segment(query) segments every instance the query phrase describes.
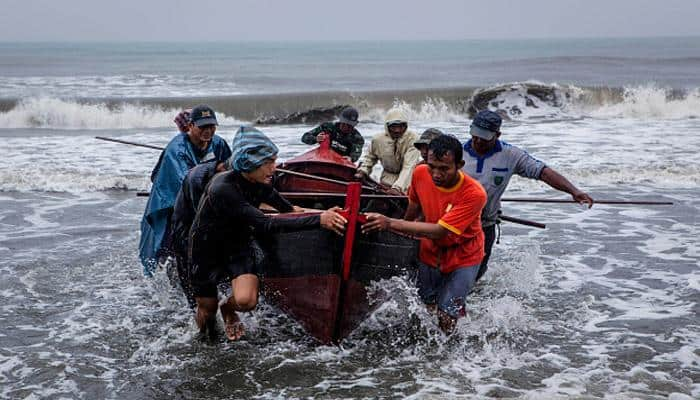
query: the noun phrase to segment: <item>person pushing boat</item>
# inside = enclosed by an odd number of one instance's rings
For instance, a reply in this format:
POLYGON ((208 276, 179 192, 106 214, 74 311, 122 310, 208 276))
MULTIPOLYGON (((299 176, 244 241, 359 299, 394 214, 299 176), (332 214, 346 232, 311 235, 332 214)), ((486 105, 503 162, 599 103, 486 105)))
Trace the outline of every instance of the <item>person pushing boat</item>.
POLYGON ((462 156, 462 146, 458 139, 450 135, 442 135, 430 141, 427 165, 419 165, 414 171, 408 195, 409 202, 404 219, 393 219, 377 213, 367 213, 367 223, 362 225, 362 232, 369 233, 379 230, 390 230, 421 237, 418 265, 418 281, 419 295, 430 311, 436 310, 440 328, 447 333, 453 332, 458 317, 465 315, 465 300, 472 288, 484 253, 484 236, 480 222, 481 213, 486 201, 486 193, 480 184, 460 170, 464 163, 462 156), (421 213, 425 222, 415 221, 421 213))
POLYGON ((418 150, 421 156, 421 159, 418 163, 418 165, 427 164, 428 151, 428 147, 431 141, 435 138, 444 134, 442 131, 436 128, 427 128, 414 143, 414 147, 418 150))
MULTIPOLYGON (((233 156, 224 162, 214 160, 200 164, 191 169, 186 176, 179 191, 174 205, 170 223, 171 228, 169 232, 170 236, 167 241, 170 246, 169 251, 173 257, 173 263, 169 264, 168 275, 178 280, 190 307, 196 310, 196 303, 187 277, 188 273, 186 265, 189 233, 200 200, 208 183, 217 173, 232 170, 232 165, 233 156), (174 276, 173 269, 178 276, 174 276)), ((256 128, 241 126, 236 133, 232 141, 232 148, 236 148, 241 141, 252 132, 256 133, 260 132, 256 128)), ((295 213, 304 211, 302 207, 292 206, 295 213)), ((284 210, 277 210, 281 212, 286 211, 286 203, 284 203, 284 210)))
POLYGON ((303 134, 302 138, 302 142, 309 145, 313 145, 321 142, 326 139, 330 140, 330 145, 331 149, 354 162, 360 158, 364 144, 364 139, 355 127, 359 121, 359 113, 354 107, 347 107, 341 111, 337 122, 325 122, 313 129, 303 134))
POLYGON ((274 218, 266 215, 257 208, 263 201, 281 212, 294 212, 294 207, 272 187, 278 150, 277 146, 258 130, 250 129, 237 136, 233 144, 234 150, 231 161, 232 170, 215 175, 206 187, 198 206, 189 234, 188 247, 187 278, 196 303, 195 320, 200 331, 211 333, 216 320, 216 311, 220 308, 225 325, 226 336, 231 340, 238 340, 245 332, 236 312, 252 311, 258 303, 259 276, 264 260, 264 255, 255 237, 280 232, 286 232, 324 228, 340 234, 344 232, 346 219, 336 212, 340 208, 334 207, 319 214, 301 216, 294 218, 274 218), (221 279, 231 283, 232 295, 219 306, 217 295, 217 284, 221 279))
POLYGON ((231 157, 231 151, 223 138, 215 135, 217 124, 216 116, 214 110, 203 104, 192 109, 187 126, 187 132, 182 132, 182 120, 175 118, 181 132, 164 149, 152 175, 153 184, 141 223, 141 236, 139 246, 139 256, 146 276, 152 276, 158 263, 158 259, 162 256, 163 242, 164 238, 168 237, 169 221, 175 200, 184 178, 189 170, 197 164, 213 160, 223 161, 231 157))
POLYGON ((488 263, 496 235, 496 227, 500 210, 500 201, 513 173, 528 178, 541 180, 553 188, 571 195, 574 200, 583 204, 588 204, 589 209, 594 203, 593 198, 586 193, 580 190, 562 175, 541 161, 529 155, 526 151, 500 140, 502 119, 498 113, 488 110, 484 110, 477 113, 470 127, 471 139, 464 144, 465 155, 465 163, 462 169, 469 176, 479 181, 486 191, 488 199, 482 215, 482 226, 485 236, 485 256, 481 263, 477 277, 477 281, 484 275, 488 268, 488 263))
POLYGON ((389 194, 403 194, 407 191, 413 171, 419 159, 419 152, 413 145, 418 137, 414 132, 408 129, 408 122, 404 113, 399 108, 393 108, 387 113, 384 126, 384 131, 374 136, 371 141, 368 149, 365 153, 355 175, 356 179, 364 180, 370 175, 376 163, 380 162, 382 166, 382 171, 380 182, 390 188, 389 194))

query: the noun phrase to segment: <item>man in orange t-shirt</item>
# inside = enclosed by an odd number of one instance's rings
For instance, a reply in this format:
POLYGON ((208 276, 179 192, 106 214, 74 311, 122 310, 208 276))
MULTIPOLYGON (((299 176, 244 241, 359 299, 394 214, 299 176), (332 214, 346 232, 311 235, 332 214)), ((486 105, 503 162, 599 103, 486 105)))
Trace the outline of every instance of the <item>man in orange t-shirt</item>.
POLYGON ((480 216, 487 199, 484 189, 478 182, 460 171, 464 163, 461 143, 453 135, 442 135, 432 140, 429 145, 427 165, 419 165, 414 171, 409 192, 409 203, 404 220, 393 219, 376 213, 367 214, 368 222, 361 227, 364 233, 388 229, 422 237, 420 246, 418 279, 419 295, 431 311, 437 308, 439 325, 447 334, 453 330, 457 319, 464 314, 464 301, 474 284, 480 263, 484 255, 484 236, 481 226, 480 216), (422 213, 425 222, 414 221, 422 213))

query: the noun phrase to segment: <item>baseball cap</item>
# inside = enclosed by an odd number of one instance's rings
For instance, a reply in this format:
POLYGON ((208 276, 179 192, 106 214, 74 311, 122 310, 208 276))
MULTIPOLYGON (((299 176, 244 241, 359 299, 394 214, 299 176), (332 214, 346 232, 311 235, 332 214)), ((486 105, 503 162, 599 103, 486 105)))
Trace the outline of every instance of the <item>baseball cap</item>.
POLYGON ((432 140, 439 136, 443 135, 443 132, 436 128, 429 128, 422 133, 418 139, 414 142, 414 146, 417 147, 420 145, 429 145, 432 140))
POLYGON ((358 120, 359 116, 358 111, 353 107, 345 107, 340 114, 339 118, 339 122, 348 124, 354 127, 358 124, 358 120))
POLYGON ((213 109, 206 105, 198 105, 191 110, 190 117, 190 121, 196 125, 197 127, 201 127, 207 125, 218 125, 217 122, 215 113, 213 109))
POLYGON ((482 110, 484 111, 479 111, 472 121, 470 128, 470 135, 478 137, 485 140, 492 140, 500 130, 502 119, 498 113, 488 110, 482 110))

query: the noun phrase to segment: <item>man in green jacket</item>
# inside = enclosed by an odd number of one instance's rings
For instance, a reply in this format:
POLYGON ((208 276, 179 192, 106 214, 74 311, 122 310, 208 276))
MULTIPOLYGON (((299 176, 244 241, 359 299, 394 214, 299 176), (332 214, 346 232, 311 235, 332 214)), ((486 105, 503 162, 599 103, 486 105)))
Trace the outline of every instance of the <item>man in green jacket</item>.
POLYGON ((302 142, 309 145, 313 145, 321 142, 327 139, 331 140, 330 147, 336 152, 354 162, 358 160, 361 154, 364 143, 364 139, 360 133, 355 128, 358 122, 359 115, 357 110, 352 107, 347 107, 341 113, 337 122, 326 122, 310 131, 306 132, 302 137, 302 142))

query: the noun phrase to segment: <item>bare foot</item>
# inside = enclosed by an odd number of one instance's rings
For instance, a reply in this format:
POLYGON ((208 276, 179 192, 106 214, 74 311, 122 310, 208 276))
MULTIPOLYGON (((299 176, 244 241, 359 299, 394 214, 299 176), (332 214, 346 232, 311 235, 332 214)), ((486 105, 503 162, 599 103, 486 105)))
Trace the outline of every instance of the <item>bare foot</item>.
POLYGON ((243 323, 240 320, 236 312, 227 313, 223 315, 224 319, 224 327, 225 333, 228 339, 232 341, 235 341, 239 339, 243 336, 245 332, 243 323))

